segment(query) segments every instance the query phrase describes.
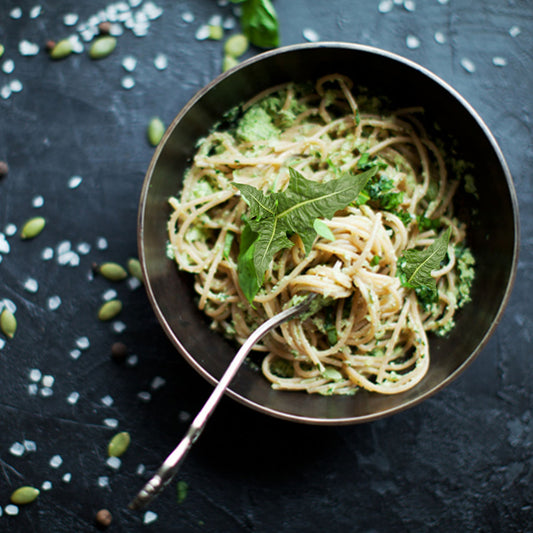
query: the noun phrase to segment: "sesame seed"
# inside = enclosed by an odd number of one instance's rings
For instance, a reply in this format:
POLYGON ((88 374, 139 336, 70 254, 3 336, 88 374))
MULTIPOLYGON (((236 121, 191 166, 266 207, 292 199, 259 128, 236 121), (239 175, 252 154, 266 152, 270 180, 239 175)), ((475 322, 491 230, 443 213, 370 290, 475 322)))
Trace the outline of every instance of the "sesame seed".
POLYGON ((106 406, 109 407, 111 407, 112 406, 114 402, 113 398, 109 395, 107 395, 102 398, 101 399, 101 403, 106 406))
POLYGON ((504 57, 498 56, 496 56, 492 58, 492 62, 495 66, 502 67, 507 65, 507 61, 504 57))
POLYGON ((34 382, 38 382, 41 380, 42 374, 40 370, 38 369, 31 369, 29 375, 29 379, 34 382))
POLYGON ((63 460, 61 456, 59 455, 55 455, 50 459, 49 464, 52 468, 59 468, 63 462, 63 460))
POLYGON ((78 349, 74 349, 69 352, 70 356, 75 360, 77 360, 81 355, 81 351, 78 349))
POLYGON ((20 7, 16 7, 12 9, 9 14, 12 19, 20 19, 22 16, 22 10, 20 7))
POLYGON ((129 0, 129 5, 133 8, 138 7, 142 2, 142 0, 129 0))
POLYGON ((38 283, 35 279, 31 278, 28 278, 24 283, 24 287, 26 291, 32 293, 36 293, 38 290, 38 283))
POLYGON ((138 363, 138 356, 134 354, 132 354, 127 358, 126 363, 128 366, 133 367, 137 365, 138 363))
POLYGON ((521 29, 516 25, 514 25, 509 29, 509 33, 512 38, 516 37, 521 33, 521 29))
POLYGON ((130 76, 125 76, 127 77, 123 77, 121 81, 121 84, 124 89, 129 90, 135 86, 135 82, 134 78, 130 76))
POLYGON ((52 389, 48 387, 44 387, 39 390, 42 397, 49 397, 53 395, 53 389, 52 389))
POLYGON ((434 40, 439 44, 444 44, 446 41, 447 40, 445 34, 439 31, 436 31, 434 35, 434 40))
POLYGON ((151 387, 153 390, 157 390, 164 386, 166 384, 166 380, 163 378, 159 376, 155 376, 151 383, 151 387))
POLYGON ((28 385, 28 394, 31 395, 36 395, 38 391, 38 387, 36 384, 32 383, 33 384, 28 385))
POLYGON ((97 30, 93 28, 87 28, 80 32, 81 38, 86 42, 88 42, 92 40, 97 33, 97 30))
POLYGON ((107 465, 114 470, 118 470, 119 469, 121 465, 121 461, 119 457, 116 457, 112 456, 107 459, 106 462, 107 465))
POLYGON ((78 252, 79 253, 83 255, 87 255, 90 251, 91 249, 91 245, 88 243, 84 242, 77 245, 76 249, 78 252))
POLYGON ((305 28, 302 32, 303 36, 307 41, 312 42, 316 42, 319 40, 319 36, 317 32, 314 30, 310 28, 305 28))
POLYGON ((49 297, 47 300, 47 305, 49 310, 54 311, 52 310, 57 310, 60 306, 62 302, 61 303, 61 298, 57 295, 56 295, 49 297))
POLYGON ((411 12, 415 11, 416 7, 416 5, 414 1, 412 0, 404 0, 403 5, 403 6, 406 10, 411 12))
POLYGON ((18 515, 19 511, 19 507, 13 504, 9 504, 5 506, 4 510, 7 515, 14 516, 18 515))
POLYGON ((8 254, 10 251, 10 245, 8 241, 6 239, 4 234, 0 232, 0 253, 8 254))
POLYGON ((194 22, 195 18, 193 13, 189 11, 185 11, 187 12, 182 13, 181 17, 183 21, 187 23, 191 23, 194 22))
POLYGON ((17 226, 14 224, 11 223, 6 225, 4 231, 6 236, 10 237, 15 235, 17 231, 17 226))
MULTIPOLYGON (((150 511, 146 511, 143 517, 143 522, 144 524, 148 524, 152 523, 157 520, 158 516, 156 512, 150 511)), ((7 506, 6 509, 7 511, 7 506)))
POLYGON ((142 391, 138 393, 137 396, 140 400, 146 403, 150 401, 151 399, 151 395, 149 392, 145 391, 142 391))
POLYGON ((56 248, 56 252, 60 255, 64 254, 70 251, 71 249, 71 245, 70 241, 61 241, 56 248))
POLYGON ((163 12, 163 9, 157 6, 152 2, 148 1, 149 2, 145 2, 142 9, 146 14, 150 20, 154 20, 161 16, 163 12))
POLYGON ((108 245, 107 239, 106 239, 103 237, 99 237, 97 240, 96 245, 99 250, 103 250, 107 249, 108 245))
POLYGON ((29 15, 30 18, 33 19, 37 18, 41 13, 42 11, 42 6, 38 5, 36 5, 30 10, 29 15))
POLYGON ((90 344, 88 337, 84 336, 78 338, 75 342, 77 347, 81 350, 85 350, 89 348, 90 344))
POLYGON ((139 464, 136 469, 136 474, 140 476, 144 475, 146 468, 144 464, 139 464))
POLYGON ((84 47, 78 35, 71 35, 71 36, 67 38, 71 45, 72 52, 78 54, 82 53, 84 51, 84 47))
POLYGON ((167 68, 168 64, 168 59, 166 55, 160 53, 155 57, 154 61, 154 65, 156 69, 160 70, 164 70, 167 68))
POLYGON ((9 86, 10 85, 4 85, 0 90, 0 95, 4 100, 8 99, 11 95, 11 90, 9 86))
POLYGON ((7 59, 3 62, 2 67, 2 71, 6 74, 10 74, 14 71, 15 67, 15 65, 14 61, 10 59, 7 59))
POLYGON ((38 54, 39 52, 39 46, 35 43, 25 40, 21 40, 23 41, 20 41, 18 46, 19 52, 21 55, 26 56, 34 56, 38 54))
POLYGON ((52 483, 49 481, 44 481, 41 486, 41 489, 45 491, 47 491, 51 490, 52 486, 52 483))
POLYGON ((75 405, 79 399, 80 396, 78 392, 74 391, 67 397, 67 402, 72 405, 75 405))
POLYGON ((35 441, 28 440, 24 440, 23 443, 26 451, 31 453, 32 452, 36 452, 37 450, 37 446, 35 442, 35 441))
POLYGON ((462 66, 467 72, 471 73, 475 72, 476 68, 474 63, 469 59, 465 57, 460 60, 461 67, 462 66))
POLYGON ((42 385, 46 387, 52 387, 54 383, 55 379, 52 375, 44 375, 42 379, 42 385))
POLYGON ((39 208, 43 206, 44 204, 44 200, 43 196, 39 195, 40 196, 35 196, 32 200, 32 206, 35 208, 39 208))
POLYGON ((197 30, 195 34, 195 38, 198 40, 205 40, 209 37, 210 33, 210 30, 209 25, 205 24, 200 26, 197 30))
POLYGON ((137 65, 137 59, 134 57, 130 55, 123 58, 122 62, 122 66, 126 71, 130 72, 134 71, 137 65))
POLYGON ((82 182, 83 178, 80 176, 76 176, 78 175, 74 176, 73 176, 69 179, 67 184, 69 189, 74 189, 78 187, 82 182))
POLYGON ((112 37, 113 36, 117 37, 122 35, 124 31, 122 26, 119 24, 112 24, 110 28, 109 33, 112 37))
POLYGON ((102 476, 98 477, 98 486, 102 488, 108 487, 109 485, 109 477, 107 476, 102 476))
POLYGON ((225 18, 222 24, 223 29, 227 30, 231 30, 235 28, 237 23, 236 19, 234 17, 230 16, 225 18))
POLYGON ((24 445, 19 442, 14 442, 9 449, 9 452, 13 455, 17 457, 19 457, 23 455, 25 451, 25 449, 24 445))
POLYGON ((113 289, 108 289, 102 296, 102 297, 104 301, 108 301, 114 299, 117 295, 117 291, 116 291, 113 289))
POLYGON ((125 323, 121 321, 114 321, 112 325, 112 327, 113 331, 117 333, 121 333, 126 330, 127 327, 125 323))
POLYGON ((417 36, 412 35, 408 35, 406 38, 406 46, 410 49, 415 49, 419 47, 421 43, 417 36))
POLYGON ((15 79, 10 82, 9 86, 12 92, 15 93, 21 92, 23 88, 23 85, 21 81, 17 79, 15 79))
POLYGON ((186 422, 190 419, 191 414, 185 411, 180 411, 178 414, 178 420, 181 422, 186 422))
POLYGON ((4 299, 0 301, 0 310, 4 307, 6 307, 11 313, 15 314, 17 307, 15 303, 11 300, 7 298, 4 298, 4 299))
POLYGON ((450 1, 448 0, 438 0, 439 3, 443 5, 447 4, 450 1))
POLYGON ((62 477, 62 481, 66 483, 70 483, 70 482, 72 478, 72 474, 70 473, 65 473, 62 477))
POLYGON ((393 8, 393 1, 391 0, 383 0, 379 3, 378 7, 378 11, 381 13, 386 13, 390 12, 393 8))
POLYGON ((53 258, 54 254, 54 250, 52 248, 48 247, 47 247, 42 251, 41 256, 41 258, 46 261, 47 261, 53 258))
POLYGON ((107 418, 103 420, 103 422, 107 427, 114 428, 118 427, 118 420, 113 418, 107 418))
POLYGON ((141 281, 137 278, 133 277, 129 277, 127 281, 127 284, 130 290, 134 290, 141 286, 142 285, 141 281))
POLYGON ((73 13, 69 13, 63 16, 63 23, 67 26, 72 26, 76 25, 79 19, 78 15, 73 13))

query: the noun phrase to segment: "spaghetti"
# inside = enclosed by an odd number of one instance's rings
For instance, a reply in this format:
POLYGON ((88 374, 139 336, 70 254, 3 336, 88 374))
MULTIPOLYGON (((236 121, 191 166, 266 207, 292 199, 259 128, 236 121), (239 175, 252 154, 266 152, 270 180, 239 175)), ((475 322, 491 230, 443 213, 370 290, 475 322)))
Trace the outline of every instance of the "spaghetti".
POLYGON ((444 334, 453 327, 456 310, 469 300, 469 285, 473 276, 473 259, 465 245, 465 225, 455 218, 452 201, 460 180, 455 176, 449 180, 443 155, 414 116, 422 109, 404 109, 382 117, 375 100, 365 95, 353 96, 351 80, 339 74, 320 78, 313 88, 288 84, 269 89, 233 112, 232 116, 202 140, 191 167, 186 172, 180 197, 170 199, 172 213, 168 224, 169 250, 181 270, 194 274, 199 307, 212 321, 212 327, 242 344, 258 324, 293 304, 297 295, 313 292, 323 295, 322 307, 305 320, 292 320, 264 338, 255 350, 263 353, 262 370, 274 389, 297 390, 323 394, 351 394, 360 388, 383 394, 401 393, 417 384, 426 374, 429 363, 428 331, 444 334), (318 236, 308 255, 298 234, 290 237, 294 245, 277 253, 266 272, 264 284, 250 305, 240 288, 237 268, 240 240, 248 206, 233 183, 246 183, 266 193, 286 189, 289 178, 289 166, 315 182, 326 182, 346 172, 358 173, 376 165, 380 170, 367 184, 357 200, 325 222, 334 239, 318 236), (424 301, 424 293, 403 286, 398 275, 398 259, 406 249, 425 249, 450 227, 451 234, 445 259, 431 274, 437 283, 437 299, 424 301))

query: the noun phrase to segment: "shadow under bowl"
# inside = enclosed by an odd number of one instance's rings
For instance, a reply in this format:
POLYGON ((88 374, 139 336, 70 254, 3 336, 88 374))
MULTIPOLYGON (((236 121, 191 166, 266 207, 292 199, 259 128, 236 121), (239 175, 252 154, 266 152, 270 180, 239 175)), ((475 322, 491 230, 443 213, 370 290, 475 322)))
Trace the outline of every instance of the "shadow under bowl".
POLYGON ((260 54, 219 76, 191 99, 170 125, 154 155, 146 175, 139 206, 138 229, 139 254, 149 298, 158 319, 172 342, 189 363, 211 383, 216 384, 238 348, 209 328, 208 320, 198 309, 190 275, 178 271, 175 263, 166 257, 167 223, 170 212, 168 198, 179 193, 182 178, 196 150, 196 142, 206 135, 228 110, 248 100, 266 88, 285 82, 309 82, 331 73, 341 73, 367 88, 370 95, 385 95, 393 108, 421 106, 425 109, 424 120, 428 125, 437 124, 442 135, 455 141, 461 156, 474 164, 474 174, 480 186, 477 201, 466 200, 463 210, 469 220, 468 242, 477 262, 471 302, 458 312, 456 326, 447 337, 430 336, 430 368, 424 379, 409 391, 395 395, 379 395, 362 391, 353 396, 324 396, 295 392, 275 391, 259 371, 244 364, 226 393, 246 405, 264 413, 292 421, 316 424, 345 424, 369 421, 401 411, 425 399, 454 380, 480 352, 497 325, 510 294, 516 270, 519 240, 517 200, 510 173, 496 141, 478 114, 457 92, 431 72, 411 61, 391 53, 368 46, 333 42, 289 46, 260 54))

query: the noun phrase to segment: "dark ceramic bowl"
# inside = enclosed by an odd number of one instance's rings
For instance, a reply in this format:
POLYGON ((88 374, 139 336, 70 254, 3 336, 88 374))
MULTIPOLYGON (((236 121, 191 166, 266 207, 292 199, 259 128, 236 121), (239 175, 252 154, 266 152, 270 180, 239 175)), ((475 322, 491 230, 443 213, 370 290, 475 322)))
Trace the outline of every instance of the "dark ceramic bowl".
POLYGON ((422 401, 454 380, 480 352, 498 323, 509 296, 516 271, 519 235, 517 202, 510 173, 495 139, 473 108, 453 89, 431 72, 404 58, 372 47, 341 43, 315 43, 280 48, 254 57, 221 75, 194 96, 173 121, 156 151, 147 172, 140 201, 138 224, 139 253, 150 301, 159 320, 172 342, 193 368, 213 384, 220 378, 238 348, 210 329, 202 313, 197 310, 190 275, 178 272, 175 263, 166 257, 168 198, 179 193, 181 179, 193 156, 198 139, 205 136, 226 111, 271 86, 287 81, 306 82, 331 73, 341 73, 369 89, 371 94, 389 97, 393 108, 423 105, 427 125, 437 123, 443 136, 454 138, 461 154, 475 164, 475 175, 483 185, 479 190, 479 199, 473 205, 465 204, 465 213, 477 212, 470 222, 469 243, 477 260, 477 268, 471 303, 460 311, 455 328, 447 338, 431 337, 431 361, 429 370, 422 382, 407 392, 389 396, 362 392, 350 397, 327 397, 296 392, 274 391, 260 372, 244 364, 227 393, 242 403, 263 413, 294 421, 318 424, 343 424, 369 421, 398 412, 422 401))

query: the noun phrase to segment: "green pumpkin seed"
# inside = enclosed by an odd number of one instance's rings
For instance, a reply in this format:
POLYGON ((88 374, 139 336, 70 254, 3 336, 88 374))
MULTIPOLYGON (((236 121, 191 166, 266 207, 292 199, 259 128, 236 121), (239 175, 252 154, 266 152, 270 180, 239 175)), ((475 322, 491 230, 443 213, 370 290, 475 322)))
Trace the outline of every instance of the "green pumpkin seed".
POLYGON ((68 39, 64 39, 57 42, 53 47, 50 52, 50 57, 55 60, 62 59, 68 56, 72 53, 72 44, 68 39))
POLYGON ((239 64, 239 62, 236 58, 232 56, 226 55, 223 60, 222 68, 224 72, 235 66, 239 64))
POLYGON ((119 457, 123 455, 129 447, 131 440, 131 438, 128 432, 120 432, 115 435, 109 442, 108 447, 108 457, 119 457))
POLYGON ((209 39, 214 40, 221 40, 223 36, 224 31, 221 25, 210 25, 209 28, 209 39))
POLYGON ((130 275, 138 279, 139 281, 144 282, 143 274, 139 260, 135 258, 132 258, 128 259, 127 264, 128 270, 130 275))
POLYGON ((234 58, 238 58, 242 55, 248 50, 249 42, 246 36, 242 34, 237 34, 232 36, 225 42, 224 46, 224 50, 225 54, 234 58))
POLYGON ((157 146, 161 140, 164 134, 165 130, 165 126, 161 119, 157 117, 153 117, 150 121, 148 125, 147 132, 147 136, 149 141, 152 146, 157 146))
POLYGON ((336 368, 328 366, 325 369, 322 373, 323 377, 336 381, 341 381, 345 378, 343 376, 336 368))
POLYGON ((128 275, 127 271, 123 267, 117 263, 112 262, 102 263, 98 269, 99 273, 105 278, 111 281, 120 281, 126 278, 128 275))
POLYGON ((102 321, 107 321, 111 320, 117 316, 121 311, 123 306, 120 300, 114 299, 116 300, 111 300, 104 303, 100 308, 98 312, 98 318, 102 321))
POLYGON ((30 503, 36 500, 40 493, 39 489, 29 486, 22 486, 15 490, 11 495, 11 502, 14 504, 22 505, 30 503))
POLYGON ((46 223, 45 219, 42 217, 35 217, 28 220, 23 226, 20 235, 22 239, 31 239, 39 235, 44 228, 46 223))
POLYGON ((104 58, 111 54, 116 47, 117 41, 115 37, 111 36, 105 36, 97 39, 93 42, 89 50, 89 56, 93 59, 99 59, 104 58))
POLYGON ((13 313, 6 308, 5 308, 0 315, 0 328, 5 335, 11 339, 14 337, 17 327, 17 322, 15 317, 13 313))
POLYGON ((0 59, 3 56, 5 49, 4 45, 0 44, 0 59))

